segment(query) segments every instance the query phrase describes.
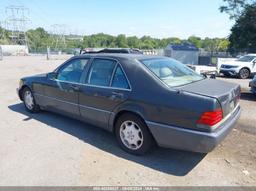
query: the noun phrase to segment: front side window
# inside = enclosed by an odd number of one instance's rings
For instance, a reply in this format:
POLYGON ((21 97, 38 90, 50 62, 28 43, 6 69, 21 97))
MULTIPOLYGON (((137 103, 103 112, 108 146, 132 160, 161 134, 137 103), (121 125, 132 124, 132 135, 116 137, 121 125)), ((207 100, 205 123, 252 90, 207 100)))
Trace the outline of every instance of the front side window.
POLYGON ((71 61, 70 62, 70 63, 59 71, 58 74, 57 79, 63 81, 72 82, 76 82, 77 84, 80 80, 81 76, 86 64, 88 63, 88 59, 76 59, 71 61))
POLYGON ((124 73, 123 72, 120 66, 119 65, 116 69, 115 74, 114 74, 112 83, 111 87, 117 88, 128 89, 130 88, 128 84, 127 80, 124 73))
POLYGON ((104 59, 94 59, 91 66, 89 73, 88 82, 88 84, 92 85, 101 86, 109 86, 113 72, 114 69, 116 65, 116 61, 104 59))
POLYGON ((204 79, 204 77, 198 74, 183 64, 173 59, 167 58, 156 58, 154 59, 149 59, 141 60, 142 63, 152 72, 162 81, 168 85, 168 86, 173 87, 185 85, 194 82, 204 79))

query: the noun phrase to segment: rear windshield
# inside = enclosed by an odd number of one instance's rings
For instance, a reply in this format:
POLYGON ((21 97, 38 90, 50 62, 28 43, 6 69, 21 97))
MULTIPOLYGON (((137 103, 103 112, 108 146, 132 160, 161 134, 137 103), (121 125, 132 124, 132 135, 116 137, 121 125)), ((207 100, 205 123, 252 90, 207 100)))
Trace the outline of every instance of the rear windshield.
POLYGON ((198 74, 191 69, 187 67, 187 66, 173 59, 167 58, 156 58, 152 59, 148 59, 142 60, 140 61, 151 71, 161 80, 169 86, 171 87, 175 87, 184 85, 198 81, 202 80, 205 78, 204 77, 198 74))

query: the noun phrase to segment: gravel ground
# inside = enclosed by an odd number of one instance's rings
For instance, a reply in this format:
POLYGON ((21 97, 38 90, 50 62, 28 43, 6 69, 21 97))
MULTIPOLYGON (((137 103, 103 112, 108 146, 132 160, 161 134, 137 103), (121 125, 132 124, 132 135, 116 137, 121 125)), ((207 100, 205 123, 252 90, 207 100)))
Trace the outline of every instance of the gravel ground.
POLYGON ((126 153, 119 148, 112 134, 97 128, 56 114, 45 112, 38 114, 28 114, 15 93, 20 77, 51 71, 65 60, 54 60, 46 61, 45 57, 35 56, 31 57, 5 57, 0 63, 2 73, 0 77, 1 84, 0 93, 0 146, 0 186, 90 186, 94 185, 115 186, 185 186, 189 185, 196 186, 236 186, 241 185, 256 186, 256 120, 255 116, 256 110, 256 96, 249 93, 248 84, 249 80, 244 80, 220 78, 220 80, 230 81, 241 84, 243 91, 241 98, 242 115, 234 130, 230 134, 214 151, 206 155, 168 149, 156 149, 147 155, 142 157, 133 156, 126 153))

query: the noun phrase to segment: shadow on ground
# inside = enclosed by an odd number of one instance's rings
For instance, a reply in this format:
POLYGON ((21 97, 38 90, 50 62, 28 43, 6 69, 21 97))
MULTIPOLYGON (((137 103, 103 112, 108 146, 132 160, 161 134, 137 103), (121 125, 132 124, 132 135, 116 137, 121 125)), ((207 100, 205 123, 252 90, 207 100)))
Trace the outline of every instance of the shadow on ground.
POLYGON ((81 140, 102 150, 110 153, 117 156, 140 164, 145 166, 159 171, 177 176, 184 176, 190 172, 205 156, 205 154, 201 154, 182 151, 178 151, 170 149, 157 148, 148 154, 144 156, 134 156, 127 153, 120 149, 116 142, 113 134, 96 127, 56 114, 48 112, 44 112, 37 114, 32 114, 27 112, 24 108, 23 104, 19 103, 21 104, 10 105, 9 109, 15 112, 20 113, 27 117, 22 121, 29 121, 30 119, 34 119, 46 124, 51 128, 55 128, 76 137, 81 140))

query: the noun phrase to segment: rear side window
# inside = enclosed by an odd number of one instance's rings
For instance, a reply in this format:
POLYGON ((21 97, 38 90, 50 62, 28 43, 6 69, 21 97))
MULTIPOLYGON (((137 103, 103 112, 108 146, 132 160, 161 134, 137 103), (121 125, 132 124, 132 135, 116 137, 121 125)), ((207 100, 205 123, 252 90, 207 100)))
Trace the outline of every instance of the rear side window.
POLYGON ((116 65, 116 62, 112 60, 102 59, 94 59, 91 66, 89 73, 88 82, 88 84, 92 85, 101 86, 109 86, 110 84, 111 78, 116 65))
POLYGON ((126 78, 125 75, 120 66, 119 65, 116 69, 113 79, 112 84, 111 86, 115 88, 130 89, 130 87, 129 86, 126 78))

